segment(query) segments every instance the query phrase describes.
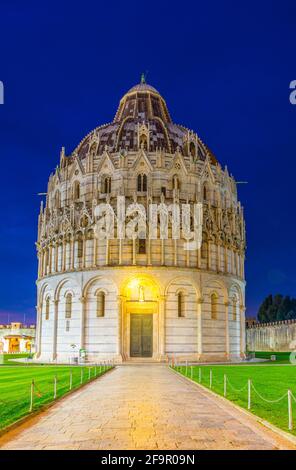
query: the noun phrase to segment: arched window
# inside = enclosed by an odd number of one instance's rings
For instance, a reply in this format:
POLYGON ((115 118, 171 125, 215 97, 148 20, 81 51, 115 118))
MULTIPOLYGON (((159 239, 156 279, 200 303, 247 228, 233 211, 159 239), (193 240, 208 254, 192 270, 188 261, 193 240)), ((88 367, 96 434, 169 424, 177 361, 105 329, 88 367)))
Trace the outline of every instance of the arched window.
POLYGON ((206 186, 204 186, 203 189, 203 200, 206 201, 207 201, 208 195, 208 191, 206 186))
POLYGON ((147 175, 145 174, 139 174, 137 178, 137 191, 140 192, 147 192, 147 175))
POLYGON ((104 193, 106 194, 110 194, 111 192, 111 176, 110 178, 109 176, 104 179, 104 193))
POLYGON ((73 197, 75 201, 79 200, 80 198, 80 183, 77 181, 75 181, 73 187, 73 197))
POLYGON ((232 320, 235 321, 236 321, 237 317, 237 298, 234 296, 232 299, 232 320))
POLYGON ((77 256, 79 259, 83 257, 83 241, 81 236, 80 235, 77 241, 77 256))
POLYGON ((195 158, 196 156, 196 148, 194 143, 192 142, 190 142, 190 144, 189 148, 191 157, 195 158))
POLYGON ((147 190, 147 176, 145 173, 143 176, 143 192, 146 192, 147 190))
POLYGON ((48 320, 49 319, 50 311, 50 298, 48 297, 46 298, 45 311, 45 320, 48 320))
POLYGON ((139 193, 142 189, 142 176, 140 173, 137 178, 137 190, 139 193))
POLYGON ((147 150, 148 146, 147 137, 145 134, 142 134, 140 137, 140 148, 144 148, 142 149, 147 150))
POLYGON ((69 292, 66 296, 66 301, 65 314, 65 318, 71 318, 72 314, 72 294, 70 293, 69 292))
POLYGON ((208 246, 207 242, 203 241, 201 247, 201 258, 203 259, 207 259, 208 257, 208 246))
POLYGON ((139 239, 138 242, 138 254, 146 254, 146 239, 139 239))
POLYGON ((180 188, 180 184, 179 179, 177 175, 174 175, 173 178, 173 189, 175 190, 179 190, 180 188))
POLYGON ((96 298, 97 303, 96 310, 96 316, 99 317, 104 317, 105 315, 105 293, 101 291, 97 293, 96 298))
POLYGON ((180 293, 179 291, 177 299, 178 305, 178 318, 183 317, 185 316, 184 301, 184 295, 181 291, 180 293))
POLYGON ((211 296, 211 318, 213 319, 217 319, 218 307, 218 295, 216 293, 212 293, 211 296))
POLYGON ((61 199, 60 192, 58 189, 55 193, 55 196, 54 205, 56 209, 59 209, 61 204, 61 199))

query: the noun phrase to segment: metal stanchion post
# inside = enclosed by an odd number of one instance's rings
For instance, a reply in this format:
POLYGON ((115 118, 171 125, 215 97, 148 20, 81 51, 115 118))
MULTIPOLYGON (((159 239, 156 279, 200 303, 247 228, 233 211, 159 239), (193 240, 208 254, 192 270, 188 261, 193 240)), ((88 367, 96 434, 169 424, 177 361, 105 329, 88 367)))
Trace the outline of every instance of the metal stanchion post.
POLYGON ((291 391, 289 388, 288 393, 288 428, 290 431, 293 430, 293 424, 292 407, 292 402, 291 391))
POLYGON ((252 409, 251 408, 251 379, 248 379, 248 410, 252 409))
POLYGON ((70 372, 69 388, 70 391, 72 388, 72 369, 70 372))
POLYGON ((30 397, 30 407, 29 411, 32 412, 33 408, 34 398, 34 380, 33 378, 31 382, 30 397))
POLYGON ((54 379, 54 399, 56 399, 57 395, 57 378, 55 374, 54 379))

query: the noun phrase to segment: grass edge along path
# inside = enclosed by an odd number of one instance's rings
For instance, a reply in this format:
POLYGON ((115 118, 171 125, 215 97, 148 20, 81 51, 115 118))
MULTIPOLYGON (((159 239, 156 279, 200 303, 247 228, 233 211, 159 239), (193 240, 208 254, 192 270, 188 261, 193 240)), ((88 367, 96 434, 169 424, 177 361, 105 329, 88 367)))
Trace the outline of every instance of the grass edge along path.
POLYGON ((247 371, 246 366, 234 365, 214 366, 206 366, 176 365, 170 367, 172 370, 189 379, 233 403, 237 406, 246 410, 255 416, 268 422, 293 436, 296 436, 296 369, 292 366, 275 367, 249 366, 247 371), (290 400, 288 398, 288 389, 291 389, 290 400), (285 376, 289 370, 289 377, 285 376), (241 375, 246 376, 244 381, 241 375), (277 387, 272 388, 275 382, 277 387))
POLYGON ((17 396, 13 393, 13 389, 20 389, 21 379, 20 374, 14 376, 14 380, 5 380, 4 372, 16 371, 15 367, 6 367, 0 370, 0 435, 13 428, 44 410, 53 405, 59 400, 64 398, 102 376, 107 372, 113 369, 114 365, 105 363, 91 366, 39 366, 20 368, 20 372, 29 374, 30 378, 26 377, 25 384, 17 396), (38 369, 42 376, 37 374, 38 369), (6 387, 6 397, 4 392, 6 387))

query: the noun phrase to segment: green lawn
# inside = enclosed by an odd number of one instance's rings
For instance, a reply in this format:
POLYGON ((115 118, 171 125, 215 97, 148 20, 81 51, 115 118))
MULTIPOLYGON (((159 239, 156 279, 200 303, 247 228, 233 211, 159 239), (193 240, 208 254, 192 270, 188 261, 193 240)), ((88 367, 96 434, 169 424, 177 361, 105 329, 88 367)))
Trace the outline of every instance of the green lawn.
POLYGON ((30 405, 31 383, 34 379, 35 386, 33 411, 37 410, 43 406, 53 401, 54 391, 54 378, 56 375, 57 381, 57 397, 59 398, 69 392, 70 384, 70 371, 72 371, 72 389, 80 387, 82 373, 82 382, 85 383, 91 380, 105 372, 104 368, 99 366, 95 367, 79 366, 48 366, 27 365, 26 367, 22 366, 4 366, 0 368, 0 430, 29 413, 30 405))
POLYGON ((21 365, 24 363, 16 363, 15 361, 11 361, 11 359, 18 359, 23 358, 32 357, 32 355, 28 353, 17 353, 13 354, 5 353, 0 355, 0 365, 21 365))
MULTIPOLYGON (((194 381, 199 382, 199 369, 201 369, 201 384, 208 388, 210 387, 210 370, 212 370, 212 390, 220 395, 224 394, 224 373, 227 377, 227 398, 242 407, 247 409, 248 399, 247 383, 249 378, 252 380, 252 384, 262 397, 267 400, 276 400, 285 394, 289 388, 296 399, 296 368, 292 365, 273 365, 269 363, 268 365, 231 365, 193 366, 192 368, 194 381)), ((268 403, 258 396, 252 388, 251 393, 251 412, 288 432, 288 406, 287 397, 276 403, 268 403)), ((296 403, 292 398, 292 408, 294 420, 294 430, 290 431, 296 436, 296 403)), ((186 366, 180 366, 177 370, 184 375, 186 375, 186 366)), ((188 365, 187 374, 191 378, 191 367, 188 365)))
POLYGON ((264 352, 256 351, 255 353, 255 357, 258 358, 266 359, 270 360, 270 359, 272 355, 276 356, 276 362, 284 363, 288 363, 290 362, 289 358, 290 358, 291 351, 289 352, 264 352))

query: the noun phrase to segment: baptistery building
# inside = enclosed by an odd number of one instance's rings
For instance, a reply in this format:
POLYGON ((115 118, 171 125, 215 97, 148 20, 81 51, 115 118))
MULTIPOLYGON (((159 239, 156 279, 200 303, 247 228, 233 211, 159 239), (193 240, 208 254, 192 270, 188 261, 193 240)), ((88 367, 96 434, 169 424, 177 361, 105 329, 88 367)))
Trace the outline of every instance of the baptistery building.
MULTIPOLYGON (((70 155, 62 148, 58 165, 49 178, 45 204, 41 204, 38 224, 37 337, 36 343, 38 360, 64 362, 75 356, 84 356, 88 361, 112 360, 116 362, 131 361, 165 361, 171 358, 194 361, 229 361, 243 359, 245 351, 245 288, 244 271, 245 249, 245 226, 242 206, 238 200, 236 182, 227 169, 222 167, 208 147, 194 131, 173 122, 166 102, 159 92, 142 78, 141 83, 133 87, 122 97, 112 122, 98 126, 82 139, 70 155), (168 210, 168 230, 161 230, 161 216, 157 216, 153 224, 149 224, 150 204, 170 206, 174 204, 202 207, 202 243, 194 249, 186 249, 183 231, 173 230, 172 219, 168 210), (147 210, 147 236, 125 236, 118 223, 118 197, 124 197, 125 207, 132 206, 124 214, 125 223, 131 227, 137 227, 137 207, 147 210), (107 206, 114 208, 114 237, 98 235, 98 224, 104 233, 103 223, 99 216, 107 206), (148 237, 152 228, 155 236, 148 237)), ((189 225, 195 225, 192 211, 189 225)))

